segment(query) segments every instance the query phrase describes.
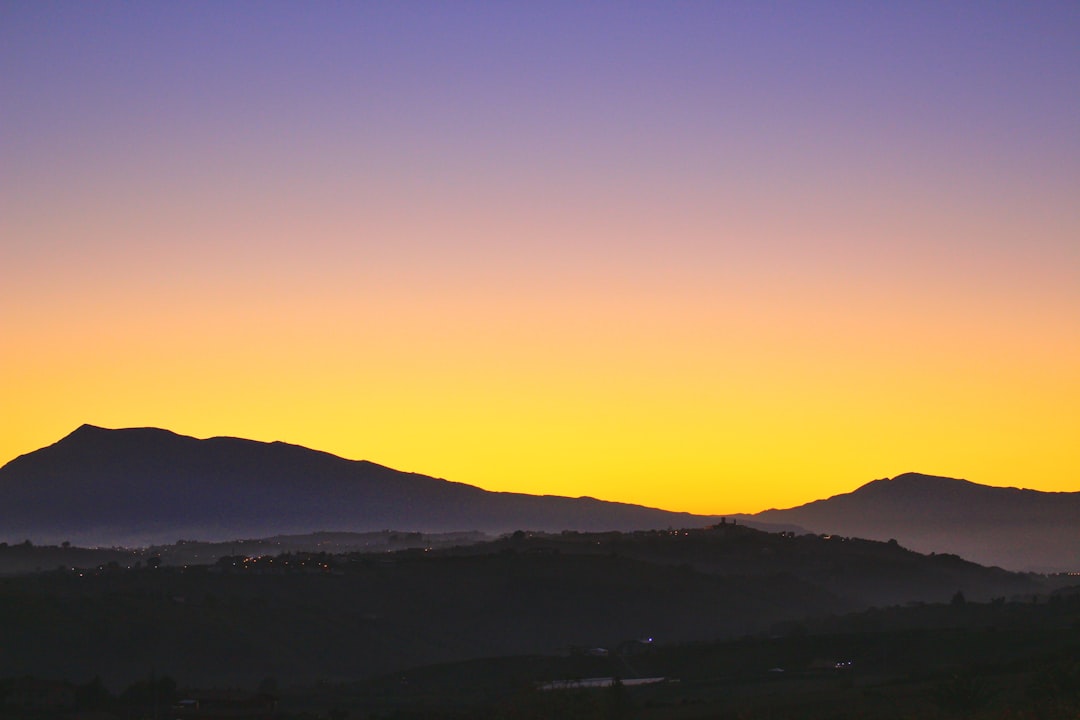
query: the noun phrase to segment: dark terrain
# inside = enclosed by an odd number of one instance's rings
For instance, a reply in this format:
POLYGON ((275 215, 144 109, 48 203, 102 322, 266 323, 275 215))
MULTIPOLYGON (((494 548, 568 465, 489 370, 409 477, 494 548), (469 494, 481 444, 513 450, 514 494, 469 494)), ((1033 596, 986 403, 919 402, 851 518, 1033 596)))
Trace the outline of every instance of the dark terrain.
POLYGON ((985 565, 997 565, 1014 570, 1057 572, 1080 570, 1080 492, 1050 492, 985 486, 963 480, 908 473, 897 477, 873 481, 851 492, 790 509, 764 511, 751 518, 769 523, 797 525, 811 531, 883 540, 894 539, 918 552, 951 552, 985 565))
MULTIPOLYGON (((25 674, 78 680, 98 675, 111 685, 127 684, 155 667, 197 685, 253 684, 270 675, 299 683, 351 681, 409 667, 487 657, 537 654, 560 655, 575 647, 616 649, 649 637, 664 645, 788 633, 822 618, 896 604, 953 602, 959 592, 967 602, 1045 597, 1070 579, 1018 574, 978 566, 949 555, 923 556, 890 543, 763 532, 730 523, 711 529, 622 533, 533 535, 521 532, 499 540, 441 549, 420 548, 395 552, 299 553, 224 556, 211 565, 167 566, 152 558, 129 567, 113 561, 92 568, 68 567, 0 579, 0 676, 25 674)), ((0 553, 51 553, 55 548, 8 547, 0 553)))
POLYGON ((906 475, 800 508, 761 514, 782 532, 765 532, 733 519, 700 517, 593 500, 496 493, 287 445, 225 438, 197 440, 154 429, 111 431, 85 425, 65 440, 0 467, 0 526, 11 540, 0 543, 0 717, 28 719, 229 718, 719 718, 1080 718, 1080 575, 1021 573, 976 564, 946 551, 984 537, 990 555, 1072 569, 1075 495, 985 487, 946 478, 906 475), (904 546, 914 536, 940 543, 924 554, 904 546), (1020 544, 1017 549, 996 544, 994 530, 1020 544), (122 538, 158 539, 120 548, 122 538), (78 537, 97 537, 96 547, 79 547, 78 537))
MULTIPOLYGON (((521 529, 535 531, 624 531, 670 527, 705 527, 721 519, 593 499, 491 492, 469 485, 396 470, 365 461, 353 461, 294 445, 229 438, 196 439, 153 428, 110 430, 84 425, 57 443, 17 458, 0 469, 0 541, 59 545, 63 542, 94 547, 169 545, 180 539, 212 542, 329 532, 374 534, 394 527, 427 535, 464 532, 497 535, 521 529)), ((1054 493, 984 486, 961 480, 908 473, 889 480, 873 481, 855 491, 794 508, 737 516, 743 523, 760 529, 891 540, 924 553, 952 553, 985 565, 1023 571, 1062 572, 1080 570, 1080 493, 1054 493)))
POLYGON ((227 438, 200 440, 153 428, 111 430, 85 425, 55 444, 17 458, 0 469, 0 540, 15 544, 28 539, 37 544, 70 543, 91 546, 139 546, 172 543, 179 539, 218 541, 326 531, 375 532, 395 527, 427 533, 475 531, 497 534, 522 528, 540 530, 629 530, 657 527, 701 527, 719 519, 591 499, 490 492, 473 486, 400 471, 365 461, 353 461, 294 445, 227 438))

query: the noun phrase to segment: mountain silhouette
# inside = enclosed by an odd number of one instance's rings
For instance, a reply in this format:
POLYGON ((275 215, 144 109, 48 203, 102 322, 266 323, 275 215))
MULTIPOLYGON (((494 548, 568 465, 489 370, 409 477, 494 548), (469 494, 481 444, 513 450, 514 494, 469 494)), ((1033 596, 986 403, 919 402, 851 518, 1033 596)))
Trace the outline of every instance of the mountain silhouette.
POLYGON ((91 545, 143 545, 174 542, 179 539, 223 540, 320 531, 371 531, 394 529, 430 532, 473 530, 500 534, 518 529, 597 531, 706 526, 719 519, 600 500, 486 491, 474 486, 399 471, 367 461, 354 461, 291 444, 219 437, 202 440, 155 428, 107 429, 85 424, 55 444, 16 458, 0 469, 0 540, 11 542, 59 543, 63 541, 91 545))
POLYGON ((814 532, 881 540, 895 539, 905 547, 921 552, 950 552, 984 565, 995 565, 1014 570, 1057 572, 1080 570, 1080 492, 1043 492, 1035 490, 984 486, 964 480, 908 472, 891 479, 875 480, 851 492, 788 509, 771 509, 750 517, 772 523, 794 523, 814 532))

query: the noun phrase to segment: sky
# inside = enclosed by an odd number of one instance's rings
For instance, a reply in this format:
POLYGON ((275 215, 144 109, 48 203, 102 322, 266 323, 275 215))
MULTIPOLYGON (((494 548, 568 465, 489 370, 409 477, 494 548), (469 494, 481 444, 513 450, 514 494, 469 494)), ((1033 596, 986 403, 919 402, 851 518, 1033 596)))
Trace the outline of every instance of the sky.
POLYGON ((164 427, 183 434, 280 440, 495 490, 601 498, 701 513, 735 513, 796 505, 909 471, 1053 491, 1080 491, 1080 4, 1073 2, 231 2, 0 2, 0 463, 57 441, 80 425, 164 427))

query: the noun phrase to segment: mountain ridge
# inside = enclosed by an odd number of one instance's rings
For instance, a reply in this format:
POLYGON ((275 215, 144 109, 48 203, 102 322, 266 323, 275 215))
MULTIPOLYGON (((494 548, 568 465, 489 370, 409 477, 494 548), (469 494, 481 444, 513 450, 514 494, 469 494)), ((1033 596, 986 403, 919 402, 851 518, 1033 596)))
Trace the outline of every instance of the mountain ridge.
POLYGON ((324 530, 369 531, 393 528, 431 532, 474 530, 497 533, 523 529, 550 530, 626 530, 681 525, 696 527, 715 523, 719 518, 585 498, 487 491, 472 485, 397 470, 365 460, 351 460, 297 445, 223 437, 199 439, 156 428, 107 429, 84 424, 58 442, 19 457, 0 468, 0 527, 9 540, 94 542, 141 545, 175 541, 178 537, 219 540, 324 530))
MULTIPOLYGON (((368 532, 392 529, 433 533, 477 531, 495 535, 520 529, 543 531, 605 531, 708 526, 721 518, 596 499, 483 490, 473 485, 398 470, 367 460, 353 460, 282 441, 266 442, 226 436, 199 439, 156 427, 109 429, 84 423, 56 443, 20 456, 0 468, 0 540, 142 546, 169 543, 181 538, 215 541, 323 531, 368 532)), ((788 508, 730 517, 764 530, 827 534, 897 542, 922 553, 953 553, 982 564, 1023 571, 1056 572, 1080 570, 1080 494, 985 486, 963 479, 911 472, 870 481, 850 492, 788 508)))
POLYGON ((839 534, 877 540, 896 539, 900 544, 920 552, 951 552, 985 565, 998 565, 1015 570, 1058 572, 1080 570, 1080 492, 1046 492, 1023 488, 987 486, 961 479, 908 472, 895 477, 874 480, 852 491, 787 509, 771 509, 747 517, 763 521, 793 523, 814 532, 839 534))

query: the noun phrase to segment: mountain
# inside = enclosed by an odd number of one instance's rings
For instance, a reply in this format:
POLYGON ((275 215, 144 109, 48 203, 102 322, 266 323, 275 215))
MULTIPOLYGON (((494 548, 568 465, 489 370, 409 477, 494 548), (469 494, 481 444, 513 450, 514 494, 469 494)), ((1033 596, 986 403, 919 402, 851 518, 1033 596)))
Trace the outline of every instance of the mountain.
POLYGON ((814 532, 881 540, 895 539, 905 547, 924 553, 939 552, 954 553, 981 564, 1028 571, 1061 572, 1080 570, 1080 492, 1052 492, 985 486, 964 480, 909 473, 890 479, 875 480, 854 491, 788 509, 771 509, 750 517, 770 523, 794 523, 814 532))
POLYGON ((282 442, 267 443, 224 437, 201 440, 154 428, 109 430, 85 424, 59 442, 19 457, 0 468, 0 541, 108 545, 142 545, 173 542, 178 539, 225 540, 327 531, 371 532, 390 528, 423 532, 478 531, 500 533, 518 529, 593 531, 705 526, 719 519, 600 500, 485 491, 473 486, 395 470, 371 462, 350 460, 282 442))

